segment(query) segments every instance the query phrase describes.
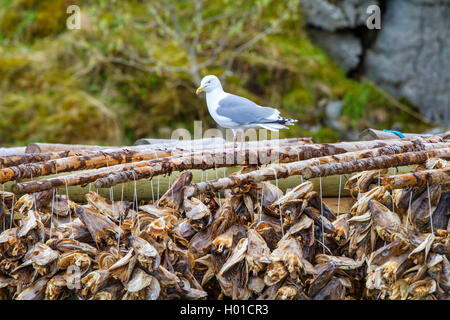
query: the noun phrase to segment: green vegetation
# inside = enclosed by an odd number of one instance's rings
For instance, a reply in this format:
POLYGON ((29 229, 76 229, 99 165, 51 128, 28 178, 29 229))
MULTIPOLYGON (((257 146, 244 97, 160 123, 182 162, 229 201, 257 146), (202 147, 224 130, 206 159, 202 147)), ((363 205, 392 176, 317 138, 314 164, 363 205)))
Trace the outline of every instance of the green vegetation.
POLYGON ((349 130, 361 130, 367 127, 390 128, 393 124, 400 125, 404 131, 419 131, 424 127, 417 120, 398 108, 372 85, 351 80, 319 49, 312 44, 304 32, 302 17, 297 1, 247 0, 238 5, 232 0, 206 1, 202 7, 197 6, 201 1, 167 0, 167 7, 156 1, 131 1, 0 0, 0 145, 23 145, 32 141, 76 143, 129 144, 142 137, 170 137, 171 130, 179 127, 192 128, 194 120, 204 120, 204 130, 215 125, 207 112, 204 100, 196 96, 194 92, 200 78, 207 74, 216 74, 226 81, 226 90, 248 97, 263 105, 279 107, 284 115, 299 119, 299 125, 292 129, 281 132, 281 136, 312 136, 318 141, 334 141, 340 139, 340 133, 324 126, 324 108, 320 101, 343 100, 341 120, 349 130), (82 14, 81 30, 67 30, 66 25, 66 7, 72 4, 79 4, 82 14))

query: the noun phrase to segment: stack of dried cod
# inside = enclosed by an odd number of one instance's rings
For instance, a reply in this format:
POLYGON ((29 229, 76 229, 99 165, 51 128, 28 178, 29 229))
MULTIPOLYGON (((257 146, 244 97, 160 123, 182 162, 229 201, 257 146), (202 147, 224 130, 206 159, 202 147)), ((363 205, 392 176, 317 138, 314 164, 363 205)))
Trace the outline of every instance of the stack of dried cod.
MULTIPOLYGON (((213 192, 188 197, 184 192, 191 183, 192 174, 186 171, 157 203, 141 202, 136 211, 136 202, 110 201, 91 191, 86 197, 87 204, 77 204, 51 190, 25 195, 16 200, 13 193, 1 193, 1 218, 3 231, 0 235, 0 298, 5 299, 235 299, 448 299, 450 295, 450 227, 449 222, 450 190, 448 182, 429 185, 407 177, 397 176, 408 187, 398 188, 392 186, 393 177, 388 177, 386 169, 360 172, 345 183, 356 201, 349 212, 333 212, 323 201, 310 182, 304 182, 285 194, 274 185, 266 181, 238 186, 225 190, 226 197, 220 200, 213 192)), ((443 159, 429 159, 419 170, 443 170, 447 166, 443 159)))

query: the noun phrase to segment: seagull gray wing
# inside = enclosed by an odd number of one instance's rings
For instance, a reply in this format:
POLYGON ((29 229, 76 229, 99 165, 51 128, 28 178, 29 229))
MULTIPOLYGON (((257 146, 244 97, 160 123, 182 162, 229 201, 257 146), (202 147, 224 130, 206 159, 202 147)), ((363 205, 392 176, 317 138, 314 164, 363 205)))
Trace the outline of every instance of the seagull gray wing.
POLYGON ((226 117, 230 119, 235 123, 240 125, 264 123, 269 123, 277 120, 272 117, 279 114, 278 110, 268 107, 263 107, 259 106, 255 103, 248 99, 238 96, 232 94, 228 94, 225 98, 221 99, 218 103, 219 106, 216 111, 219 115, 226 117))

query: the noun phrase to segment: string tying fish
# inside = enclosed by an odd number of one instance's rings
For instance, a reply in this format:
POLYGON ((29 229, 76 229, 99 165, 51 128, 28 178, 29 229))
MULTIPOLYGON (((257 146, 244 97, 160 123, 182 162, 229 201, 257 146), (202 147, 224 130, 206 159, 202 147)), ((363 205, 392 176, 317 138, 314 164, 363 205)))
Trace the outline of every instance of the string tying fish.
MULTIPOLYGON (((282 235, 282 237, 284 237, 284 233, 283 220, 281 208, 281 204, 279 202, 278 204, 279 210, 280 224, 282 235)), ((270 168, 273 170, 276 183, 276 187, 278 188, 278 181, 277 174, 276 170, 272 167, 270 168)))
POLYGON ((338 196, 337 211, 337 215, 341 214, 340 213, 340 209, 341 193, 341 185, 342 175, 339 175, 339 181, 338 196))
POLYGON ((5 197, 4 188, 4 184, 2 184, 2 215, 2 231, 5 231, 6 226, 5 223, 5 219, 6 215, 5 210, 5 197))
MULTIPOLYGON (((222 206, 221 197, 220 195, 220 191, 218 191, 217 194, 219 202, 220 209, 222 206)), ((217 170, 216 165, 215 163, 214 167, 215 175, 216 175, 216 179, 219 179, 217 170)))
POLYGON ((333 254, 331 250, 322 242, 318 239, 315 240, 321 245, 323 249, 323 253, 325 253, 324 249, 325 251, 325 249, 331 254, 333 254))
POLYGON ((381 170, 378 170, 378 188, 381 184, 381 170))
POLYGON ((51 210, 50 229, 49 234, 50 234, 49 236, 50 240, 52 237, 53 221, 54 208, 55 198, 55 189, 53 189, 52 192, 51 210))
POLYGON ((433 235, 433 236, 435 235, 434 232, 433 222, 432 215, 431 202, 431 198, 429 184, 428 179, 427 181, 427 188, 428 198, 429 216, 430 220, 431 232, 433 235))
MULTIPOLYGON (((37 211, 37 206, 36 193, 33 193, 33 197, 34 207, 35 212, 37 213, 38 209, 37 211)), ((32 169, 30 172, 30 179, 33 180, 33 178, 32 169)))
POLYGON ((71 234, 72 240, 74 237, 73 229, 72 218, 70 208, 70 202, 68 188, 67 178, 65 177, 64 177, 66 193, 67 203, 67 207, 69 218, 70 223, 71 227, 71 234))
POLYGON ((137 219, 138 231, 140 228, 140 221, 138 213, 138 201, 137 196, 136 179, 134 170, 132 171, 133 175, 134 185, 134 189, 133 202, 135 202, 135 210, 137 219))
POLYGON ((14 217, 14 213, 15 199, 15 195, 12 199, 12 204, 10 218, 10 229, 12 228, 14 217))
MULTIPOLYGON (((301 185, 302 183, 303 185, 304 181, 303 175, 300 174, 301 185)), ((300 149, 299 151, 298 149, 297 154, 298 161, 300 161, 300 149)))
MULTIPOLYGON (((114 217, 115 215, 115 205, 113 193, 113 188, 112 186, 109 188, 109 192, 110 200, 112 203, 112 213, 114 217)), ((109 164, 108 157, 107 158, 105 154, 106 163, 106 167, 109 168, 109 164)), ((120 216, 120 213, 119 214, 120 216)))
MULTIPOLYGON (((324 228, 323 211, 323 206, 322 189, 322 177, 319 177, 320 193, 320 202, 321 220, 321 224, 322 238, 322 242, 325 243, 324 228)), ((325 245, 323 245, 323 252, 324 254, 324 249, 325 245)))
MULTIPOLYGON (((157 200, 158 200, 156 204, 157 206, 158 207, 159 207, 160 191, 160 178, 158 174, 157 179, 157 200)), ((154 150, 155 158, 156 160, 158 157, 156 150, 154 150)), ((134 173, 133 174, 134 176, 134 173)))
MULTIPOLYGON (((54 188, 52 194, 52 204, 51 213, 51 217, 50 232, 53 228, 53 221, 54 209, 55 203, 57 206, 58 201, 57 197, 58 193, 58 189, 56 188, 54 188)), ((57 175, 58 173, 56 163, 55 166, 55 174, 57 175)))
POLYGON ((412 201, 413 190, 412 189, 410 193, 409 202, 408 211, 406 219, 406 227, 409 228, 409 223, 412 211, 411 205, 412 201))
POLYGON ((150 185, 152 197, 152 202, 154 205, 155 201, 154 193, 153 184, 153 178, 151 178, 149 182, 150 182, 150 185))
MULTIPOLYGON (((122 217, 119 211, 119 225, 118 240, 118 244, 117 249, 120 253, 120 248, 121 232, 122 231, 121 224, 122 217)), ((124 190, 124 183, 122 183, 121 190, 121 202, 123 202, 124 190)))

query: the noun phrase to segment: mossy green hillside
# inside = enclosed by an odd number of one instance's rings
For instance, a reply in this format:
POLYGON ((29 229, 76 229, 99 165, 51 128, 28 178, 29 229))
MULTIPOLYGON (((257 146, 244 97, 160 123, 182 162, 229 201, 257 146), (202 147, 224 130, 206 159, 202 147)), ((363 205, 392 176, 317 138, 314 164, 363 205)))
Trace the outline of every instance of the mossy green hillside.
MULTIPOLYGON (((34 141, 76 143, 129 144, 142 137, 170 137, 171 130, 181 127, 193 130, 193 121, 202 120, 204 129, 216 126, 207 112, 204 99, 195 95, 196 83, 189 73, 155 67, 148 55, 149 49, 159 62, 178 68, 190 68, 189 55, 178 42, 162 33, 161 29, 156 27, 145 1, 95 1, 33 0, 3 1, 0 7, 0 145, 22 145, 34 141), (68 4, 79 4, 82 14, 82 30, 67 30, 66 25, 68 4)), ((370 84, 352 80, 318 48, 312 44, 304 31, 301 12, 296 12, 280 25, 277 33, 268 35, 237 56, 232 66, 232 73, 226 79, 226 90, 252 99, 262 105, 278 107, 285 116, 299 119, 299 123, 290 130, 280 131, 280 137, 311 135, 318 141, 337 141, 342 134, 326 124, 325 107, 327 101, 341 100, 343 105, 339 119, 347 130, 359 131, 367 127, 390 128, 394 125, 405 131, 421 131, 425 126, 370 84)), ((258 18, 246 25, 233 25, 235 32, 228 47, 217 56, 217 62, 200 69, 200 75, 213 74, 222 75, 225 70, 224 64, 219 62, 243 42, 262 31, 284 8, 282 2, 266 0, 252 0, 244 3, 262 8, 258 18)), ((222 22, 213 22, 199 37, 198 48, 200 53, 216 46, 225 27, 222 22)), ((238 15, 232 1, 209 1, 201 14, 205 20, 221 12, 225 15, 238 15)), ((188 30, 193 22, 193 7, 189 2, 177 1, 176 7, 181 30, 188 30)))

